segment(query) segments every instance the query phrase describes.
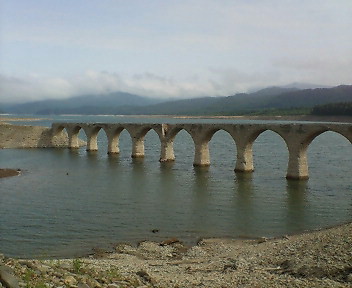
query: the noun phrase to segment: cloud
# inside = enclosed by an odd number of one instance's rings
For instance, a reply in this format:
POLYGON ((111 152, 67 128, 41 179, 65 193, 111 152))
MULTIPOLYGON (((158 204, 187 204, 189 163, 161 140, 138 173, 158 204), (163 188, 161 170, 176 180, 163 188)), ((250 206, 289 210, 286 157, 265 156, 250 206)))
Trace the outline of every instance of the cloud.
POLYGON ((89 70, 83 74, 74 76, 69 78, 51 77, 36 75, 29 75, 25 77, 11 77, 0 75, 0 102, 4 103, 15 102, 25 102, 43 99, 66 98, 73 96, 92 94, 103 94, 117 91, 121 91, 154 98, 188 98, 204 96, 223 96, 245 91, 254 86, 264 86, 270 80, 270 76, 266 75, 240 73, 238 70, 217 68, 209 68, 207 76, 194 75, 185 79, 178 79, 171 77, 165 77, 151 73, 145 73, 135 74, 128 76, 104 71, 100 72, 89 70))
POLYGON ((311 82, 319 84, 331 85, 343 83, 350 84, 352 72, 352 43, 350 39, 352 0, 321 0, 318 5, 316 0, 296 1, 257 0, 245 1, 219 0, 190 0, 168 1, 154 0, 147 3, 140 1, 77 0, 67 5, 68 1, 41 1, 35 4, 20 0, 13 0, 4 5, 1 23, 0 88, 0 101, 26 101, 47 98, 62 98, 76 95, 106 93, 112 91, 122 91, 158 98, 229 95, 256 87, 287 84, 293 82, 311 82))

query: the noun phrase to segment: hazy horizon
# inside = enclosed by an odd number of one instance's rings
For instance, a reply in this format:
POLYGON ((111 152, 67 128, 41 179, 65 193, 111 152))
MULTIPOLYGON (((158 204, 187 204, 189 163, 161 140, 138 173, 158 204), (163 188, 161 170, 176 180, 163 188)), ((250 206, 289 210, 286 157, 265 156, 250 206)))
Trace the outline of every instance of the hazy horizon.
POLYGON ((98 94, 119 91, 155 98, 190 98, 204 96, 225 96, 271 86, 282 86, 292 83, 313 83, 319 86, 336 86, 342 84, 352 84, 352 43, 351 38, 352 16, 352 4, 351 0, 292 1, 256 0, 252 1, 208 0, 132 1, 94 0, 87 2, 82 0, 72 1, 65 0, 37 1, 14 0, 0 2, 0 103, 13 102, 26 102, 45 99, 60 99, 87 94, 98 94))

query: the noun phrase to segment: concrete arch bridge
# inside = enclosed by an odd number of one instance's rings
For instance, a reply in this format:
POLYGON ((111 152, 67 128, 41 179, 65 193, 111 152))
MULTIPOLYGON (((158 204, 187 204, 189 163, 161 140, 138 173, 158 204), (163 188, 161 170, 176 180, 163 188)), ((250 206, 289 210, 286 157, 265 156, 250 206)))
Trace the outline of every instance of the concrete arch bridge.
POLYGON ((132 141, 132 157, 144 157, 144 139, 146 135, 150 130, 154 130, 159 137, 161 146, 160 153, 160 162, 175 161, 174 146, 173 148, 175 136, 182 130, 186 130, 192 138, 195 145, 194 166, 206 166, 210 165, 209 142, 214 134, 219 130, 223 130, 230 134, 234 141, 237 148, 236 172, 252 172, 254 169, 252 148, 254 142, 259 135, 265 131, 269 130, 275 132, 283 139, 286 144, 289 154, 288 164, 286 178, 291 179, 307 179, 309 175, 308 172, 307 151, 310 144, 317 136, 327 131, 332 131, 342 135, 352 143, 352 124, 277 124, 273 123, 267 124, 152 124, 147 123, 143 124, 119 123, 52 123, 52 132, 53 138, 66 129, 69 140, 69 148, 73 149, 79 147, 79 140, 78 135, 80 130, 83 129, 87 137, 87 151, 93 151, 98 150, 97 140, 97 136, 100 130, 103 130, 106 134, 108 142, 108 153, 119 153, 119 138, 120 134, 123 130, 127 130, 131 137, 132 141))

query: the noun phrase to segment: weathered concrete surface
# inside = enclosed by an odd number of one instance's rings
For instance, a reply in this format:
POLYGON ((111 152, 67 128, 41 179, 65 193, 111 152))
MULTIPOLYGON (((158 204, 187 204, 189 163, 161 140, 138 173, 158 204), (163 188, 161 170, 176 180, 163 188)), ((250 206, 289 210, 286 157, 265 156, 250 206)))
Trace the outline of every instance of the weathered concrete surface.
MULTIPOLYGON (((67 133, 63 132, 57 134, 53 137, 51 128, 44 127, 38 126, 28 126, 5 124, 0 124, 0 148, 35 148, 58 147, 68 147, 69 143, 67 133)), ((79 145, 85 145, 85 142, 79 140, 79 145)))
POLYGON ((79 147, 78 140, 78 134, 81 129, 84 131, 87 137, 87 151, 93 151, 98 150, 97 139, 98 131, 104 130, 108 141, 108 153, 119 153, 118 140, 120 134, 124 129, 128 131, 132 141, 132 158, 144 157, 144 139, 149 130, 154 130, 159 137, 160 143, 160 162, 175 161, 173 145, 175 137, 181 130, 185 130, 192 138, 195 147, 194 166, 210 166, 209 142, 215 133, 220 130, 226 131, 233 139, 237 149, 237 158, 235 172, 252 172, 254 169, 252 148, 255 141, 260 134, 268 130, 275 132, 283 139, 287 147, 289 153, 289 157, 286 177, 289 179, 308 179, 308 173, 307 151, 310 144, 317 136, 327 131, 332 131, 342 135, 352 143, 352 124, 278 124, 274 123, 260 124, 185 124, 181 123, 175 124, 153 124, 149 123, 141 124, 119 123, 52 123, 52 135, 59 135, 63 130, 67 131, 69 139, 69 148, 75 148, 79 147))

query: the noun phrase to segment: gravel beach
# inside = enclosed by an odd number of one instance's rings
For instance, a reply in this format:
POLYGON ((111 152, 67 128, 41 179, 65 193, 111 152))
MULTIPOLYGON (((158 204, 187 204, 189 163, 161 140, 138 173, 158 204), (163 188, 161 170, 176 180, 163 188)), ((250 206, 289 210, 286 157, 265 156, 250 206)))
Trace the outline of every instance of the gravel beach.
POLYGON ((37 260, 29 260, 11 259, 0 255, 0 279, 5 273, 1 271, 7 271, 7 276, 12 277, 12 286, 2 279, 3 287, 78 287, 82 288, 97 287, 253 287, 352 287, 352 223, 332 228, 296 235, 273 239, 242 240, 230 239, 206 239, 199 242, 197 246, 187 247, 175 239, 170 239, 161 243, 143 242, 136 247, 126 244, 117 245, 114 252, 95 251, 97 253, 85 258, 37 260))

